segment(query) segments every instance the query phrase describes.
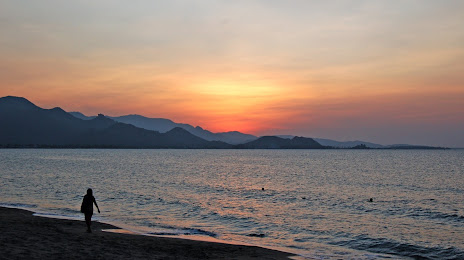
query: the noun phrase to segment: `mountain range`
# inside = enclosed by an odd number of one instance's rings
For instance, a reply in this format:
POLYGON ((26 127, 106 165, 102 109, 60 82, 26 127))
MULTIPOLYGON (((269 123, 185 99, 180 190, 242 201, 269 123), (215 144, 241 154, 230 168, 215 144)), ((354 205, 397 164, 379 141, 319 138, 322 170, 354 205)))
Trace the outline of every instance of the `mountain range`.
POLYGON ((235 131, 218 133, 213 133, 198 126, 194 127, 188 124, 176 123, 168 119, 160 118, 149 118, 139 115, 128 115, 116 117, 110 117, 100 114, 96 116, 86 116, 79 112, 67 112, 58 107, 51 109, 44 109, 39 107, 22 97, 7 96, 0 98, 0 147, 73 147, 124 148, 187 148, 210 149, 319 149, 328 148, 385 149, 433 149, 438 147, 421 146, 404 144, 385 146, 373 143, 361 141, 354 141, 342 142, 326 139, 291 136, 266 136, 260 137, 235 131))
MULTIPOLYGON (((171 120, 162 118, 150 118, 139 115, 124 115, 126 116, 112 117, 108 117, 118 122, 130 124, 140 128, 156 131, 163 133, 177 127, 184 129, 194 135, 209 141, 219 141, 234 145, 238 148, 249 148, 253 145, 242 145, 257 140, 259 137, 234 131, 218 133, 213 133, 198 126, 195 127, 188 124, 176 123, 171 120)), ((370 148, 375 149, 409 149, 413 148, 418 149, 429 149, 434 147, 403 144, 393 145, 382 145, 370 142, 360 141, 337 141, 329 139, 315 138, 310 138, 325 147, 338 148, 362 148, 366 149, 370 148)), ((72 115, 83 120, 90 120, 96 118, 96 116, 86 116, 79 112, 68 112, 72 115)), ((290 144, 282 145, 286 141, 281 141, 280 145, 268 143, 267 146, 272 147, 282 147, 290 144)), ((279 135, 275 136, 284 139, 292 139, 296 137, 292 135, 279 135)), ((271 138, 265 140, 272 142, 271 138)))
MULTIPOLYGON (((60 108, 46 109, 40 108, 24 98, 8 96, 0 99, 0 147, 43 147, 94 148, 186 148, 209 149, 225 149, 229 148, 244 149, 268 149, 273 148, 290 149, 294 148, 303 149, 323 148, 322 146, 310 138, 297 138, 287 139, 276 137, 279 145, 275 145, 275 139, 269 144, 266 137, 257 138, 251 144, 245 143, 240 146, 220 141, 203 139, 176 125, 164 133, 138 127, 132 124, 119 122, 113 119, 100 114, 94 117, 81 119, 77 113, 70 114, 60 108)), ((144 121, 148 126, 151 121, 143 120, 141 116, 118 117, 119 120, 139 119, 139 123, 144 121)), ((221 133, 232 136, 249 136, 237 132, 221 133)), ((173 121, 167 120, 161 120, 165 125, 173 121)), ((210 131, 202 130, 214 136, 210 131)), ((199 130, 201 128, 193 128, 199 130)))
MULTIPOLYGON (((139 115, 124 115, 126 116, 112 117, 107 117, 121 123, 131 124, 137 127, 162 133, 167 132, 177 127, 184 129, 192 134, 208 141, 221 141, 230 144, 241 144, 252 141, 257 139, 258 137, 249 134, 245 134, 235 131, 219 133, 213 133, 198 126, 194 127, 188 124, 176 123, 171 120, 162 118, 149 118, 139 115)), ((79 112, 68 112, 72 115, 83 120, 90 120, 96 117, 94 116, 86 116, 79 112)))
MULTIPOLYGON (((241 133, 236 131, 217 133, 213 133, 198 126, 195 127, 188 124, 176 123, 171 120, 162 118, 149 118, 139 115, 124 115, 126 116, 113 117, 109 117, 115 121, 130 124, 140 128, 161 132, 161 133, 166 132, 176 127, 180 127, 197 136, 209 141, 221 141, 230 144, 237 145, 247 143, 258 139, 259 137, 253 135, 241 133)), ((351 141, 341 142, 328 139, 311 138, 323 146, 338 148, 352 148, 360 145, 364 145, 368 148, 387 148, 387 146, 363 141, 351 141)), ((97 116, 86 116, 79 112, 68 112, 72 115, 83 120, 90 120, 95 118, 97 116)), ((276 137, 284 139, 292 139, 296 136, 288 135, 280 135, 276 137)), ((244 147, 243 145, 239 147, 244 147)))

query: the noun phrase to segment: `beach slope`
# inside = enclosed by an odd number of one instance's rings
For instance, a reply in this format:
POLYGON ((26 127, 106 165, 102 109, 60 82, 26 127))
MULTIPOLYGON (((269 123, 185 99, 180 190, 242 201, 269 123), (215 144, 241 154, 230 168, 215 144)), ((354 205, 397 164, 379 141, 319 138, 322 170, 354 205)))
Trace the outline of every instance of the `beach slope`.
POLYGON ((105 232, 101 229, 114 229, 118 227, 96 222, 92 223, 93 233, 86 233, 85 223, 81 221, 56 219, 33 216, 31 211, 0 207, 0 231, 1 259, 8 259, 145 259, 287 259, 292 254, 258 247, 236 245, 180 239, 105 232))

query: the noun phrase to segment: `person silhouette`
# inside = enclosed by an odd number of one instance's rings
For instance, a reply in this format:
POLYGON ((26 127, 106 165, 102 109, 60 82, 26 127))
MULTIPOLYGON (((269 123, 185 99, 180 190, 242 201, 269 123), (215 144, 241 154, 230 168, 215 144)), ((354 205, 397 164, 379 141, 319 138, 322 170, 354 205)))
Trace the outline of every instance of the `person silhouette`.
POLYGON ((93 232, 91 230, 91 220, 93 213, 93 205, 94 203, 97 208, 100 214, 100 210, 92 193, 92 189, 88 188, 87 193, 84 197, 81 206, 81 212, 84 213, 85 217, 85 221, 87 226, 87 232, 89 233, 93 232))

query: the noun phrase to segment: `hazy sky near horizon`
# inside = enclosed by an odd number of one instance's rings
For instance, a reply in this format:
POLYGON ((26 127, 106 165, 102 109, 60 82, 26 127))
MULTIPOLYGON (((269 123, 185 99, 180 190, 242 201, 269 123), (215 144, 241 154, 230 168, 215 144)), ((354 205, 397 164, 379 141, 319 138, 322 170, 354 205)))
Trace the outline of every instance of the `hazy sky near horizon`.
POLYGON ((379 1, 233 0, 175 0, 165 1, 141 0, 125 1, 109 0, 89 1, 33 0, 11 1, 0 0, 0 96, 21 96, 44 108, 60 107, 68 111, 79 111, 88 115, 100 113, 113 116, 131 114, 165 118, 202 127, 215 132, 236 130, 257 135, 289 134, 343 140, 365 140, 384 144, 403 143, 464 147, 464 1, 431 0, 379 1))

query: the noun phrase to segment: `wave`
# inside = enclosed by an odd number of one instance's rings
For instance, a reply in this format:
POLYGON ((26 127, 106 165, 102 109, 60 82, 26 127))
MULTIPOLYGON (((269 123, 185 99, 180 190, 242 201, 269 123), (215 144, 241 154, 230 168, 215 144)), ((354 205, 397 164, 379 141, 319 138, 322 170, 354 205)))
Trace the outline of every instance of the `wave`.
POLYGON ((24 208, 28 209, 37 208, 38 206, 34 204, 15 203, 0 203, 0 207, 17 208, 24 208))
POLYGON ((349 240, 330 243, 331 244, 339 246, 344 246, 358 250, 363 250, 375 253, 390 254, 401 256, 410 257, 416 259, 436 259, 451 260, 464 259, 464 251, 458 249, 454 247, 445 248, 436 246, 432 247, 427 247, 405 243, 383 238, 372 238, 365 235, 361 235, 349 240))
POLYGON ((217 238, 218 234, 208 231, 200 229, 190 228, 185 228, 187 227, 182 228, 178 228, 170 226, 162 226, 162 228, 167 229, 162 231, 156 232, 149 232, 146 234, 151 235, 168 235, 172 236, 185 235, 199 235, 212 237, 217 238))
POLYGON ((439 212, 428 210, 424 210, 420 209, 422 210, 417 210, 414 212, 408 215, 408 216, 413 217, 424 217, 430 219, 441 220, 445 220, 450 222, 454 222, 463 223, 464 221, 464 216, 463 216, 456 214, 451 214, 439 212))
POLYGON ((362 211, 366 213, 379 213, 386 216, 391 216, 398 215, 415 219, 422 219, 437 220, 447 224, 454 223, 452 222, 461 224, 464 223, 464 216, 456 213, 452 213, 442 212, 434 210, 428 208, 418 207, 406 207, 406 206, 398 208, 392 207, 384 209, 377 209, 373 208, 369 209, 363 206, 359 206, 355 209, 362 211))
MULTIPOLYGON (((75 215, 69 215, 53 213, 47 213, 37 212, 32 214, 35 216, 42 217, 60 219, 75 220, 79 220, 83 219, 79 216, 75 215)), ((95 220, 97 220, 96 218, 95 220)))

